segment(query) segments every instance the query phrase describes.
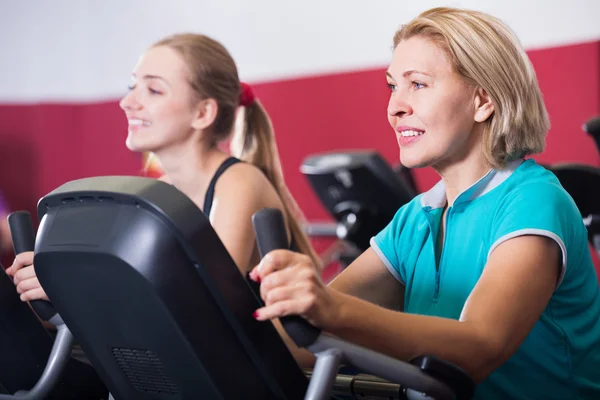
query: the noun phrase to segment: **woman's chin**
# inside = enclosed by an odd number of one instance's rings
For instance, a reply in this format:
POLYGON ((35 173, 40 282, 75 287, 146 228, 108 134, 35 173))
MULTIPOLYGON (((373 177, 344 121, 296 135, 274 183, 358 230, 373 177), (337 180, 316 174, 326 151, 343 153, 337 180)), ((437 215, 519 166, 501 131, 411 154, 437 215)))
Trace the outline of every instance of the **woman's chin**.
POLYGON ((420 156, 410 156, 406 154, 403 156, 401 151, 400 158, 400 162, 404 167, 412 169, 417 168, 424 168, 432 165, 428 158, 420 156))
POLYGON ((130 135, 129 134, 126 140, 126 146, 130 151, 135 152, 143 153, 144 152, 153 152, 153 148, 150 148, 153 146, 148 146, 147 144, 141 143, 130 135))

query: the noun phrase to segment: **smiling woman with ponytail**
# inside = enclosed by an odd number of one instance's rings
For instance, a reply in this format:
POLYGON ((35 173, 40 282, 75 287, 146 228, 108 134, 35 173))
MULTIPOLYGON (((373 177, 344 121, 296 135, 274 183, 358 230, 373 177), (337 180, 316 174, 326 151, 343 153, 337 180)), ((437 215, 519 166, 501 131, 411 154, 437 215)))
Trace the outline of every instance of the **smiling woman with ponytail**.
MULTIPOLYGON (((226 48, 220 43, 203 34, 184 33, 169 36, 152 45, 140 58, 132 74, 129 91, 119 103, 129 121, 126 145, 131 151, 152 155, 164 174, 160 179, 173 185, 195 202, 206 215, 242 274, 246 275, 260 260, 252 223, 252 214, 264 208, 278 208, 284 215, 290 242, 294 249, 309 256, 317 266, 321 264, 315 255, 298 219, 300 212, 284 183, 270 120, 249 86, 240 82, 236 64, 226 48), (243 130, 234 134, 233 158, 218 145, 230 138, 235 129, 237 118, 243 118, 243 130)), ((9 272, 14 275, 23 300, 48 299, 37 279, 32 265, 33 253, 18 256, 9 272)))

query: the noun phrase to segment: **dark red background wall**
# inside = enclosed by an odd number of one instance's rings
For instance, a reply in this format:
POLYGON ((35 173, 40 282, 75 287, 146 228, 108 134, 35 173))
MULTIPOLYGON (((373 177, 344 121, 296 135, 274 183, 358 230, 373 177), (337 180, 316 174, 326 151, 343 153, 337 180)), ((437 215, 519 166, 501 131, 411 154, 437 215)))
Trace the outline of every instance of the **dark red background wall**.
MULTIPOLYGON (((68 180, 98 175, 136 175, 140 173, 141 157, 128 151, 125 146, 126 121, 116 99, 110 102, 74 104, 0 105, 0 187, 13 209, 27 209, 34 212, 37 199, 68 180)), ((307 154, 342 149, 375 148, 391 163, 397 163, 398 151, 394 136, 385 116, 388 94, 383 67, 378 69, 265 83, 255 85, 256 93, 272 117, 287 182, 309 220, 321 220, 329 218, 298 169, 307 154)), ((583 121, 600 114, 600 41, 528 52, 536 70, 551 118, 552 126, 544 153, 535 158, 545 163, 571 161, 600 166, 600 159, 592 140, 581 131, 583 121)), ((425 191, 438 179, 431 169, 415 171, 418 187, 425 191)))

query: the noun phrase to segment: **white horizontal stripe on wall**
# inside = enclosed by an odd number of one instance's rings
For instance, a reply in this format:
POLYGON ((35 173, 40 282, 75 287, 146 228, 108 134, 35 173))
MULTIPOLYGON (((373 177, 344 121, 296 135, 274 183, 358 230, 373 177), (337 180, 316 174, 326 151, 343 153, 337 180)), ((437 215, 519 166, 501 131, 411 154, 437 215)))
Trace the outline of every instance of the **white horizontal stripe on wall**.
POLYGON ((496 15, 511 25, 527 49, 540 48, 600 39, 600 0, 465 0, 461 1, 405 0, 307 0, 301 1, 279 0, 171 0, 167 1, 127 0, 86 1, 78 0, 34 1, 6 1, 0 2, 0 102, 11 103, 45 101, 94 101, 122 96, 129 81, 129 74, 139 55, 148 45, 165 35, 183 31, 202 32, 214 37, 226 45, 237 61, 243 79, 256 82, 384 66, 389 60, 392 35, 398 26, 429 7, 445 5, 479 9, 496 15))

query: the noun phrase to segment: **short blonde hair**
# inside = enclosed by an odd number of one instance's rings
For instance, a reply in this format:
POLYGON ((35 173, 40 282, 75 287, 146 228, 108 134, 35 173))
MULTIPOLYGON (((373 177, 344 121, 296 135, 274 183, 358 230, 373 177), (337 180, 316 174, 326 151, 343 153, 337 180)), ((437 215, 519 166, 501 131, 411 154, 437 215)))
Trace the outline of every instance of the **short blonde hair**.
POLYGON ((455 71, 465 79, 468 84, 480 87, 486 91, 494 104, 495 110, 486 123, 483 141, 483 149, 486 159, 493 167, 502 168, 510 161, 544 151, 545 139, 550 126, 549 118, 532 64, 512 30, 498 19, 482 12, 452 8, 439 7, 426 11, 399 29, 394 36, 394 48, 402 41, 415 36, 425 37, 432 40, 445 51, 455 71))

